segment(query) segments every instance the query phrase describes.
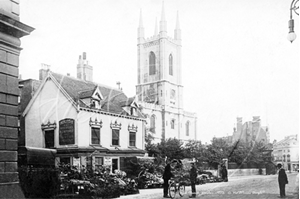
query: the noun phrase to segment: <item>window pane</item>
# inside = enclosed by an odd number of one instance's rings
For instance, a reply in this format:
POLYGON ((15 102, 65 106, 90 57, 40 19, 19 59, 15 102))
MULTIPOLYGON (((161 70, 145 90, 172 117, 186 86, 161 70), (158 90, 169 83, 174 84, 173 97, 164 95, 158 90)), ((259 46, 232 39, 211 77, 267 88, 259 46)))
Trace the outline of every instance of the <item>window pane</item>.
POLYGON ((112 145, 119 145, 119 129, 112 129, 112 145))
POLYGON ((131 146, 135 146, 136 140, 136 133, 134 132, 130 132, 129 135, 129 141, 130 139, 129 144, 131 146))
POLYGON ((100 128, 92 128, 92 134, 91 138, 92 136, 92 142, 91 140, 92 144, 100 144, 100 128))

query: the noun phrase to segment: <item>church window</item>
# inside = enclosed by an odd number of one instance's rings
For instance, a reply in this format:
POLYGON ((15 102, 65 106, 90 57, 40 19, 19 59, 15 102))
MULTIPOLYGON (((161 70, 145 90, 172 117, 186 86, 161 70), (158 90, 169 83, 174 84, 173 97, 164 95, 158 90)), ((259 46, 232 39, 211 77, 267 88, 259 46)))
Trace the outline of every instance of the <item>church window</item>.
POLYGON ((152 115, 150 119, 150 131, 153 133, 155 133, 155 115, 152 115))
POLYGON ((189 128, 190 124, 189 123, 191 122, 187 121, 186 124, 186 136, 189 136, 189 128))
POLYGON ((156 65, 155 67, 156 59, 155 55, 151 50, 149 57, 149 75, 155 75, 156 71, 156 65))
POLYGON ((175 120, 173 118, 170 123, 171 127, 171 129, 174 129, 175 127, 175 120))
POLYGON ((173 57, 171 53, 169 56, 169 75, 173 75, 173 57))

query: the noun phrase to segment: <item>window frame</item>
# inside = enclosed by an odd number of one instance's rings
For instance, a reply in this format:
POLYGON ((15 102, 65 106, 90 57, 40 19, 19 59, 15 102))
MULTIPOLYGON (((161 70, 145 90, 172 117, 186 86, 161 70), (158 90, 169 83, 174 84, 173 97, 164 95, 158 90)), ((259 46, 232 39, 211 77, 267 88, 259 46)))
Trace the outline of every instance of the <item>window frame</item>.
POLYGON ((111 146, 120 146, 120 135, 121 127, 121 123, 118 124, 116 120, 113 124, 112 122, 110 126, 111 128, 111 146), (113 143, 113 141, 114 131, 118 131, 118 143, 117 145, 113 143))
POLYGON ((129 147, 136 147, 137 140, 136 139, 138 126, 134 126, 134 124, 130 125, 128 125, 128 129, 129 135, 128 133, 129 138, 128 141, 129 139, 128 145, 129 143, 129 147), (133 134, 134 136, 134 140, 131 140, 131 135, 133 134), (131 145, 131 142, 134 142, 134 145, 131 145))
POLYGON ((98 121, 96 117, 95 120, 91 120, 93 119, 91 117, 89 122, 90 130, 90 140, 89 138, 90 145, 96 145, 101 146, 101 132, 102 124, 102 120, 98 121), (92 129, 94 128, 95 129, 99 129, 99 144, 94 144, 93 141, 93 133, 92 129))
POLYGON ((57 125, 56 122, 51 123, 49 120, 48 122, 44 124, 43 122, 41 125, 41 127, 44 138, 44 147, 47 148, 49 148, 47 147, 46 146, 46 131, 53 131, 53 147, 49 147, 50 148, 55 148, 56 145, 55 140, 56 129, 57 125))

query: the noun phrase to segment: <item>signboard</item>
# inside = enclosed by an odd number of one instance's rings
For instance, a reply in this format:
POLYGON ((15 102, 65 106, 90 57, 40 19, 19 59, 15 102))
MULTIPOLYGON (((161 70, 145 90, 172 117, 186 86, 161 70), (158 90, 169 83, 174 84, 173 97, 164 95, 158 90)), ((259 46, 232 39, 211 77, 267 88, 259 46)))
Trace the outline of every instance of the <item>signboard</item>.
POLYGON ((111 166, 112 164, 112 158, 110 157, 104 157, 104 165, 111 166))
POLYGON ((68 119, 64 119, 60 121, 59 122, 59 145, 64 145, 75 144, 74 120, 75 119, 66 118, 68 119))
POLYGON ((73 166, 76 166, 78 170, 80 167, 80 158, 79 157, 77 158, 73 157, 73 166))

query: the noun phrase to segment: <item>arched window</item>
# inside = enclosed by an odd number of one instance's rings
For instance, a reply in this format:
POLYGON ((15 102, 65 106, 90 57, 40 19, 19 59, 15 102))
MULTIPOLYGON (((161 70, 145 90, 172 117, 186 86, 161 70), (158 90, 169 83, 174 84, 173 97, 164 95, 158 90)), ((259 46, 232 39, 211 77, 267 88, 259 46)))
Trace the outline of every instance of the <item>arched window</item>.
POLYGON ((171 127, 171 129, 174 129, 175 127, 175 119, 172 119, 170 123, 171 127))
POLYGON ((189 136, 189 130, 190 122, 188 120, 186 123, 186 136, 189 136))
POLYGON ((171 53, 169 56, 169 75, 173 75, 173 57, 171 53))
POLYGON ((153 133, 155 133, 155 115, 152 115, 150 119, 150 131, 153 133))
POLYGON ((155 67, 156 59, 155 55, 151 50, 149 57, 149 75, 155 75, 156 71, 156 65, 155 67))

